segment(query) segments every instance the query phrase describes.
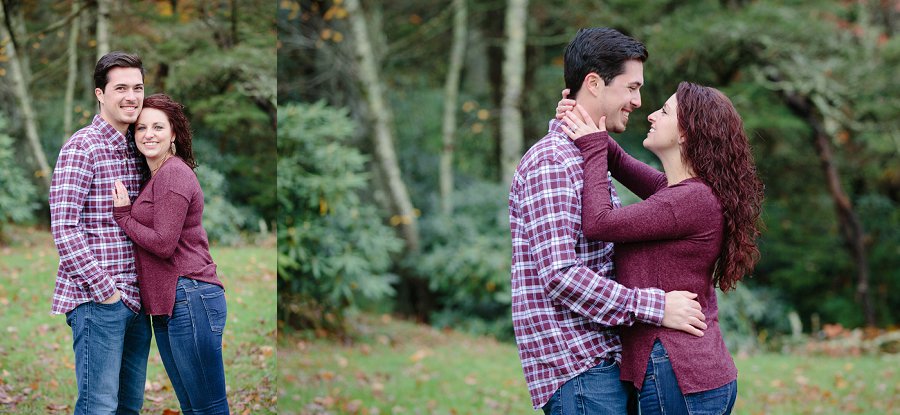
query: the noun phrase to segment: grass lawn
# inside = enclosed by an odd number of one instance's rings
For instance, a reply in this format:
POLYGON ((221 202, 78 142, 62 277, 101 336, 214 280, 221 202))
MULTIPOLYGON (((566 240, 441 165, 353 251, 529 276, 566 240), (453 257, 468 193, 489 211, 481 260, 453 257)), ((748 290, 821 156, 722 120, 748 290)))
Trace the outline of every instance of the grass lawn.
MULTIPOLYGON (((0 361, 0 413, 29 414, 67 414, 72 412, 77 394, 70 328, 65 324, 65 317, 48 313, 59 259, 49 233, 18 229, 11 246, 0 247, 0 361)), ((224 335, 224 355, 229 402, 233 414, 276 414, 275 377, 276 256, 274 247, 212 248, 212 256, 218 265, 219 275, 225 285, 229 316, 224 335)), ((178 411, 179 406, 165 372, 154 343, 151 348, 145 396, 144 413, 161 414, 166 410, 178 411)))
MULTIPOLYGON (((360 334, 353 344, 340 344, 331 340, 315 339, 308 333, 288 333, 279 338, 278 369, 279 414, 518 414, 541 413, 532 411, 515 345, 395 320, 389 317, 362 316, 356 324, 360 334)), ((735 359, 739 369, 739 394, 734 414, 900 414, 900 356, 833 357, 766 354, 735 359)))

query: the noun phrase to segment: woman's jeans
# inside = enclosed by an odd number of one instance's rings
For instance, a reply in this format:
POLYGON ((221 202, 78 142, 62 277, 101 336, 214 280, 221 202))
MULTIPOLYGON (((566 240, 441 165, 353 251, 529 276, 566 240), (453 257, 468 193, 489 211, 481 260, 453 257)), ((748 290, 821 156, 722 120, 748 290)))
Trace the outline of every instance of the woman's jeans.
POLYGON ((66 322, 72 328, 78 392, 74 415, 139 414, 143 404, 147 365, 151 339, 150 321, 146 315, 132 311, 121 301, 111 304, 87 302, 66 313, 66 322))
POLYGON ((152 316, 153 328, 161 358, 179 401, 182 413, 186 415, 229 414, 229 409, 226 394, 224 367, 222 353, 222 335, 227 315, 226 301, 223 287, 179 276, 174 307, 172 316, 152 316))
POLYGON ((687 394, 682 394, 678 384, 668 355, 662 344, 657 340, 654 345, 649 360, 645 377, 639 396, 639 402, 641 415, 672 414, 707 415, 715 415, 730 414, 735 403, 737 391, 737 382, 733 381, 721 387, 703 392, 687 394))

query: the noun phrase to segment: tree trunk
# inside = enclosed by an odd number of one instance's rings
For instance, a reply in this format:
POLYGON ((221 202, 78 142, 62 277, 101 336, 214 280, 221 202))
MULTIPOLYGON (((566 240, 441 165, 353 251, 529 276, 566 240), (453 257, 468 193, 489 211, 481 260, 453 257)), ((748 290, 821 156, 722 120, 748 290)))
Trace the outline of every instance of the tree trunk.
MULTIPOLYGON (((67 53, 68 57, 68 70, 63 111, 64 111, 63 124, 64 132, 62 140, 64 142, 70 137, 73 132, 73 114, 74 110, 73 106, 75 85, 76 84, 78 56, 77 51, 77 44, 80 27, 80 15, 76 15, 72 20, 70 24, 70 33, 67 53)), ((80 0, 74 0, 72 6, 73 12, 80 10, 80 0)))
POLYGON ((366 94, 370 113, 374 121, 374 146, 376 161, 385 179, 389 195, 392 213, 391 224, 400 227, 401 234, 405 240, 407 252, 417 252, 419 248, 419 239, 416 216, 406 186, 401 177, 401 172, 394 147, 392 130, 393 116, 391 108, 387 105, 384 88, 376 63, 376 60, 369 34, 366 20, 358 0, 348 0, 346 4, 352 29, 359 68, 359 76, 366 94))
POLYGON ((821 168, 825 174, 828 189, 837 213, 840 230, 843 237, 857 268, 857 292, 858 300, 862 302, 865 320, 867 325, 872 326, 876 324, 873 298, 869 283, 870 273, 865 244, 866 236, 861 224, 849 198, 842 186, 839 173, 832 153, 830 141, 823 122, 810 98, 798 96, 796 93, 782 92, 786 102, 796 114, 806 120, 813 130, 813 143, 820 161, 821 168))
POLYGON ((231 14, 230 18, 231 28, 231 45, 232 47, 238 44, 239 40, 238 35, 238 9, 237 0, 231 0, 231 14))
POLYGON ((523 125, 520 105, 524 81, 525 65, 526 16, 528 4, 528 0, 510 0, 508 5, 505 22, 505 29, 507 36, 503 66, 503 76, 504 86, 501 107, 501 171, 502 183, 507 184, 511 183, 516 166, 522 155, 523 141, 523 125))
MULTIPOLYGON (((27 69, 22 66, 15 42, 10 42, 6 48, 6 54, 8 59, 14 92, 19 101, 29 147, 31 148, 38 169, 34 174, 41 178, 41 182, 45 186, 45 190, 49 191, 51 180, 51 171, 38 134, 36 119, 32 104, 32 100, 28 90, 27 69)), ((4 24, 0 25, 0 38, 10 37, 11 28, 6 25, 10 22, 12 27, 16 27, 16 19, 22 16, 14 14, 10 16, 7 12, 5 3, 0 2, 0 19, 4 24)))
POLYGON ((97 51, 97 58, 98 62, 101 57, 110 52, 109 35, 110 2, 110 0, 97 0, 98 7, 98 11, 96 29, 97 51))
POLYGON ((8 24, 9 35, 13 45, 16 49, 20 72, 27 88, 31 85, 32 77, 30 59, 26 52, 28 47, 25 43, 29 37, 25 25, 25 19, 23 7, 22 3, 15 3, 5 2, 6 9, 4 21, 8 24))
POLYGON ((467 0, 453 0, 453 6, 455 11, 454 20, 453 41, 449 67, 444 90, 444 108, 442 133, 443 139, 443 147, 440 162, 440 188, 441 208, 442 214, 449 215, 453 212, 452 196, 453 192, 453 162, 457 117, 457 104, 459 92, 460 76, 465 56, 467 33, 467 0))

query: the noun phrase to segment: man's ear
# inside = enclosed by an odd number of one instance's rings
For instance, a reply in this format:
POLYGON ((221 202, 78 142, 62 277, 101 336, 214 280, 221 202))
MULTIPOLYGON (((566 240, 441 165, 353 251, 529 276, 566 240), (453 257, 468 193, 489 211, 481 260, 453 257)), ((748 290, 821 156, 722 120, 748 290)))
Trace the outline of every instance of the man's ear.
POLYGON ((99 88, 95 88, 94 93, 95 91, 95 96, 102 105, 104 102, 103 94, 104 96, 103 90, 99 88))
POLYGON ((585 78, 582 87, 583 90, 587 90, 595 97, 599 96, 605 86, 605 81, 597 74, 591 71, 585 78))

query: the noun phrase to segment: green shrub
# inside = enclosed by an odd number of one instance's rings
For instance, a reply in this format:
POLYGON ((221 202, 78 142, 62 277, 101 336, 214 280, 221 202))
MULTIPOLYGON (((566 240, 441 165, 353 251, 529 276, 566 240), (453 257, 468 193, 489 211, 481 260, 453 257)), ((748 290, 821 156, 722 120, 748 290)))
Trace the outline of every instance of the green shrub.
POLYGON ((0 170, 0 240, 3 240, 3 226, 8 223, 21 223, 28 222, 34 219, 34 211, 39 207, 36 202, 37 194, 37 189, 19 165, 22 156, 15 154, 12 138, 6 134, 7 122, 4 116, 0 115, 0 166, 4 166, 0 170))
POLYGON ((423 253, 411 264, 419 275, 428 278, 430 290, 438 296, 438 310, 430 316, 432 323, 438 326, 448 326, 480 334, 490 334, 502 339, 511 339, 513 334, 510 316, 511 291, 510 284, 510 269, 511 249, 507 219, 507 188, 499 184, 486 182, 475 182, 461 185, 454 195, 454 214, 449 217, 440 214, 423 217, 421 223, 423 253))
POLYGON ((726 343, 731 353, 754 352, 767 348, 776 348, 780 341, 786 334, 790 333, 790 325, 788 315, 790 311, 783 299, 775 290, 764 287, 753 287, 745 283, 741 283, 732 291, 724 293, 718 290, 719 322, 726 343))
POLYGON ((290 105, 278 109, 278 137, 277 194, 279 209, 277 230, 278 248, 279 318, 295 327, 343 331, 343 318, 345 311, 355 309, 361 299, 380 300, 393 294, 392 284, 397 277, 389 272, 393 255, 401 251, 403 244, 392 229, 383 223, 376 208, 360 199, 359 193, 369 187, 369 180, 365 172, 366 156, 346 144, 355 125, 349 118, 346 110, 327 107, 324 103, 290 105))
POLYGON ((195 170, 204 193, 204 201, 203 224, 210 241, 225 245, 237 245, 244 241, 240 230, 254 221, 250 220, 251 213, 246 209, 241 209, 233 205, 228 197, 228 184, 221 173, 205 165, 200 165, 195 170))

